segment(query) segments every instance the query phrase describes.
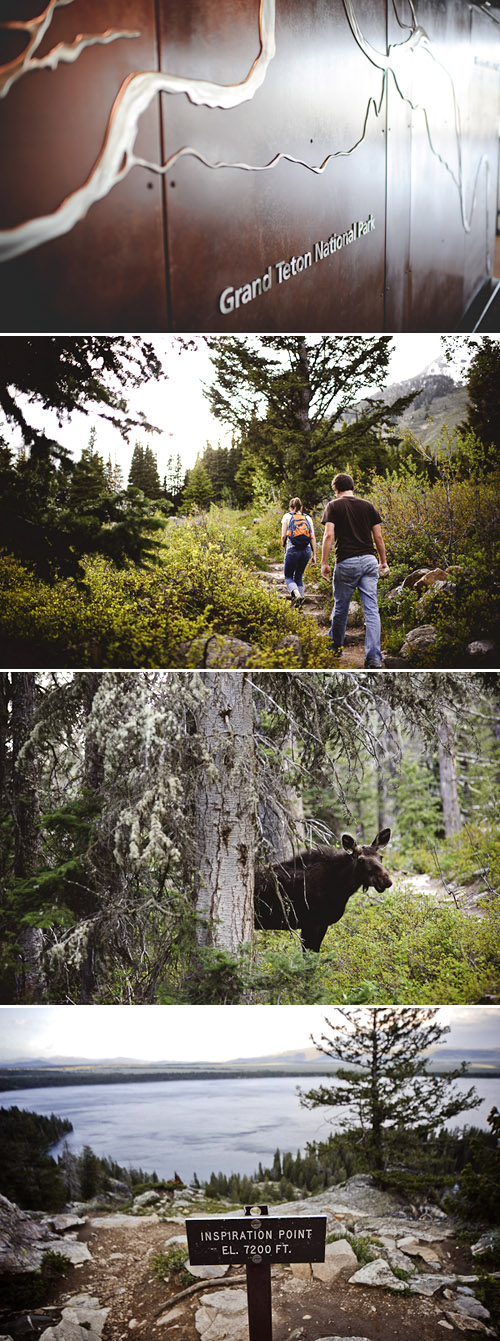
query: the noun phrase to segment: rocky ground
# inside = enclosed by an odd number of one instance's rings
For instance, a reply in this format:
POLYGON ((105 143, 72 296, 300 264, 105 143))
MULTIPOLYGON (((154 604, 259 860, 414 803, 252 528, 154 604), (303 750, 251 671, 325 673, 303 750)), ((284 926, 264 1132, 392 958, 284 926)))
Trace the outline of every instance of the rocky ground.
MULTIPOLYGON (((407 668, 412 658, 423 656, 426 662, 436 641, 436 629, 432 622, 434 603, 441 595, 449 595, 454 592, 457 569, 421 568, 407 574, 400 586, 393 588, 389 577, 389 597, 396 615, 400 598, 408 590, 415 590, 419 597, 415 610, 416 626, 402 638, 398 655, 384 656, 384 666, 389 669, 407 668)), ((341 669, 358 669, 364 666, 364 630, 362 608, 354 600, 351 604, 344 649, 340 663, 341 669)), ((469 644, 463 660, 463 666, 489 667, 497 664, 495 647, 492 641, 486 636, 469 644)), ((318 584, 313 577, 306 587, 306 595, 302 608, 304 617, 314 619, 327 636, 329 618, 319 594, 318 584)), ((287 598, 282 561, 271 561, 265 572, 257 574, 268 588, 287 598)))
MULTIPOLYGON (((273 1214, 327 1214, 327 1231, 336 1237, 327 1247, 326 1263, 272 1268, 273 1341, 416 1341, 441 1341, 444 1333, 495 1335, 487 1312, 474 1295, 482 1246, 472 1252, 459 1241, 456 1224, 435 1208, 416 1209, 392 1194, 379 1193, 365 1176, 358 1176, 339 1187, 305 1201, 273 1207, 273 1214), (371 1262, 359 1268, 360 1239, 377 1239, 370 1247, 371 1262)), ((196 1213, 200 1193, 179 1192, 169 1204, 154 1192, 147 1206, 142 1198, 134 1214, 92 1214, 82 1217, 57 1235, 61 1252, 74 1243, 77 1257, 52 1294, 39 1326, 34 1313, 0 1314, 2 1337, 42 1336, 43 1341, 81 1341, 83 1330, 91 1341, 124 1341, 128 1338, 178 1337, 180 1341, 249 1341, 244 1271, 241 1267, 193 1268, 194 1289, 181 1296, 185 1283, 159 1280, 152 1274, 151 1258, 173 1240, 183 1239, 185 1215, 196 1213)), ((36 1231, 54 1234, 44 1223, 36 1231)))
MULTIPOLYGON (((364 667, 364 628, 360 606, 352 601, 344 649, 340 665, 342 669, 358 669, 364 667)), ((325 611, 324 605, 318 593, 318 585, 313 578, 306 588, 305 599, 301 607, 304 618, 311 618, 317 623, 319 631, 327 637, 329 622, 329 613, 325 611)), ((269 562, 267 570, 259 575, 270 590, 274 590, 288 600, 287 590, 284 578, 282 561, 269 562)))

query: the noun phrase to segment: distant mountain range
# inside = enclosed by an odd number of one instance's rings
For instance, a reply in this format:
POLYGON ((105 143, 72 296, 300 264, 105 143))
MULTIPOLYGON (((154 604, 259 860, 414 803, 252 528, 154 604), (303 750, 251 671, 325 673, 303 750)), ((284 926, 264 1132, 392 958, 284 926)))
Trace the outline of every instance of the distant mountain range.
MULTIPOLYGON (((43 1085, 122 1082, 131 1081, 185 1078, 227 1078, 231 1076, 298 1075, 335 1073, 339 1064, 312 1047, 302 1049, 251 1058, 237 1058, 222 1062, 174 1062, 170 1061, 146 1062, 137 1059, 117 1058, 100 1060, 62 1057, 48 1059, 20 1060, 0 1063, 0 1089, 43 1085)), ((443 1072, 457 1068, 465 1059, 469 1073, 479 1075, 500 1075, 500 1047, 480 1049, 441 1048, 428 1061, 429 1070, 443 1072)))
POLYGON ((425 448, 431 447, 444 425, 451 429, 465 420, 467 404, 467 390, 465 385, 451 376, 445 357, 440 357, 418 374, 403 381, 391 383, 381 391, 356 403, 355 407, 344 416, 347 423, 353 422, 360 411, 369 408, 371 401, 381 400, 389 404, 413 391, 419 392, 412 404, 397 421, 399 432, 410 431, 425 448))

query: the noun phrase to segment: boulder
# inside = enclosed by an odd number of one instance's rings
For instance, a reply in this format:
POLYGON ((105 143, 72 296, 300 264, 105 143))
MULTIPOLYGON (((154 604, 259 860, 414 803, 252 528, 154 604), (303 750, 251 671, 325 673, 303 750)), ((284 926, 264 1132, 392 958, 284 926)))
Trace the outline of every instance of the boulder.
POLYGON ((470 1250, 473 1257, 479 1257, 487 1255, 496 1250, 500 1245, 500 1232, 497 1230, 493 1230, 484 1234, 472 1245, 470 1250))
POLYGON ((445 570, 439 567, 432 570, 428 570, 421 574, 413 584, 413 588, 420 594, 437 583, 446 583, 447 579, 447 574, 445 570))
POLYGON ((160 1199, 160 1195, 158 1191, 150 1190, 135 1197, 133 1203, 133 1208, 144 1208, 156 1204, 160 1199))
POLYGON ((186 1263, 186 1268, 192 1276, 198 1279, 206 1280, 222 1278, 226 1275, 229 1269, 229 1265, 220 1264, 197 1266, 186 1263))
POLYGON ((86 1243, 81 1242, 65 1237, 62 1242, 60 1238, 51 1241, 44 1251, 51 1251, 59 1253, 68 1259, 72 1265, 78 1265, 91 1260, 91 1254, 86 1243))
POLYGON ((277 645, 277 650, 281 649, 290 651, 300 664, 302 664, 302 645, 300 637, 296 634, 287 634, 282 637, 277 645))
POLYGON ((430 1266, 440 1267, 440 1258, 435 1249, 431 1247, 429 1242, 422 1242, 418 1237, 408 1237, 398 1240, 397 1247, 402 1253, 411 1257, 418 1257, 430 1266))
POLYGON ((456 589, 454 584, 446 580, 439 580, 429 589, 424 589, 424 593, 420 597, 415 606, 415 612, 419 617, 424 615, 429 612, 436 596, 441 594, 448 595, 452 595, 456 589))
POLYGON ((474 659, 479 659, 483 657, 490 656, 495 652, 495 645, 491 639, 483 638, 470 642, 467 647, 467 655, 474 659))
POLYGON ((200 636, 188 643, 182 644, 179 648, 179 664, 195 667, 218 669, 231 669, 245 667, 253 650, 252 645, 235 637, 214 634, 200 636))
POLYGON ((360 1269, 350 1278, 349 1283, 365 1286, 386 1288, 396 1292, 403 1292, 407 1287, 406 1283, 395 1277, 385 1258, 377 1258, 360 1269))
POLYGON ((42 1223, 45 1224, 56 1233, 62 1235, 68 1231, 77 1229, 86 1223, 84 1218, 74 1214, 58 1214, 49 1218, 45 1218, 42 1223))
POLYGON ((489 1321, 490 1313, 474 1296, 467 1296, 459 1295, 450 1307, 451 1311, 458 1313, 464 1316, 477 1318, 485 1322, 489 1321))
POLYGON ((413 589, 418 581, 427 574, 430 570, 426 568, 420 568, 406 575, 401 585, 400 590, 409 589, 413 589))
POLYGON ((409 658, 414 653, 423 654, 430 650, 435 642, 437 634, 435 627, 430 624, 427 624, 418 626, 407 633, 405 640, 400 650, 400 655, 405 658, 409 658))
POLYGON ((99 1301, 96 1297, 82 1293, 71 1297, 66 1303, 62 1311, 62 1319, 55 1327, 51 1327, 42 1333, 40 1341, 76 1341, 84 1336, 90 1341, 100 1341, 110 1309, 101 1307, 99 1301))
POLYGON ((447 1310, 446 1316, 457 1330, 468 1333, 472 1332, 495 1336, 497 1335, 480 1320, 470 1317, 465 1317, 459 1314, 447 1310))
POLYGON ((28 1274, 40 1269, 44 1255, 49 1252, 60 1252, 73 1263, 80 1263, 91 1258, 87 1245, 66 1237, 63 1242, 60 1237, 51 1233, 47 1225, 42 1222, 35 1221, 28 1212, 24 1212, 6 1198, 0 1195, 0 1274, 28 1274))
POLYGON ((324 1263, 312 1263, 312 1270, 313 1278, 319 1280, 328 1285, 332 1283, 344 1272, 357 1270, 358 1262, 356 1256, 350 1244, 344 1239, 340 1239, 326 1245, 324 1263))
POLYGON ((200 1301, 201 1306, 195 1313, 195 1326, 203 1341, 248 1341, 248 1311, 246 1290, 228 1288, 202 1295, 200 1301))
POLYGON ((312 1268, 310 1263, 306 1262, 300 1262, 291 1264, 291 1271, 293 1276, 297 1278, 309 1281, 312 1275, 312 1268))
POLYGON ((464 1283, 472 1283, 477 1281, 478 1277, 467 1277, 441 1274, 439 1275, 430 1275, 422 1274, 411 1280, 408 1285, 412 1292, 425 1296, 430 1297, 443 1288, 451 1287, 455 1288, 457 1284, 464 1283))

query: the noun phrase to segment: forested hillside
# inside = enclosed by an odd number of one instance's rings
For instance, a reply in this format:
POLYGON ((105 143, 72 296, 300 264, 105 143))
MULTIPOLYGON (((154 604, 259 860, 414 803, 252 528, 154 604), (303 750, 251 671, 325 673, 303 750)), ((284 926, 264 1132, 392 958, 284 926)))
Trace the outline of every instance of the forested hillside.
POLYGON ((3 1001, 188 1001, 377 999, 474 1001, 498 989, 500 945, 496 907, 500 857, 497 808, 500 725, 497 675, 436 674, 251 673, 14 673, 1 675, 1 764, 3 813, 2 994, 3 1001), (342 920, 328 932, 321 954, 303 954, 296 933, 253 932, 254 865, 281 860, 304 847, 339 846, 343 831, 365 844, 386 827, 392 829, 391 845, 384 854, 393 889, 360 891, 350 900, 342 920))

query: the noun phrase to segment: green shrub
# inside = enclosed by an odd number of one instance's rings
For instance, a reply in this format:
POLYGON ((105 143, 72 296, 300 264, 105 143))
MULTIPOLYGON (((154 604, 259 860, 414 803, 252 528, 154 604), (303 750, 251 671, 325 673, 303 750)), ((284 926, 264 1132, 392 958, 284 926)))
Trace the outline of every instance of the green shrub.
POLYGON ((153 1256, 150 1263, 151 1269, 156 1278, 163 1282, 174 1281, 177 1287, 182 1286, 187 1286, 192 1283, 194 1278, 189 1271, 187 1266, 189 1255, 187 1247, 181 1244, 174 1243, 167 1246, 165 1251, 157 1253, 153 1256))
MULTIPOLYGON (((500 984, 500 913, 495 909, 488 909, 481 920, 406 888, 401 892, 396 885, 379 900, 362 894, 351 900, 341 921, 328 930, 309 982, 310 999, 326 1003, 355 1003, 369 1000, 418 1004, 471 1003, 486 995, 497 995, 500 984)), ((257 935, 258 948, 257 967, 272 980, 273 963, 284 953, 294 955, 289 933, 262 932, 257 935)), ((293 1004, 304 999, 300 976, 296 985, 290 973, 289 983, 281 989, 280 1002, 293 1004)))
POLYGON ((86 560, 86 590, 69 580, 47 585, 9 556, 0 557, 0 632, 12 665, 29 655, 40 665, 150 667, 199 665, 204 643, 214 634, 232 636, 253 644, 255 649, 249 663, 254 666, 323 666, 328 660, 328 649, 312 621, 307 621, 274 592, 268 592, 253 571, 225 541, 212 536, 209 528, 185 524, 166 536, 157 563, 146 571, 132 568, 119 571, 104 558, 86 560), (279 645, 291 635, 300 637, 301 648, 298 654, 295 646, 279 645))

